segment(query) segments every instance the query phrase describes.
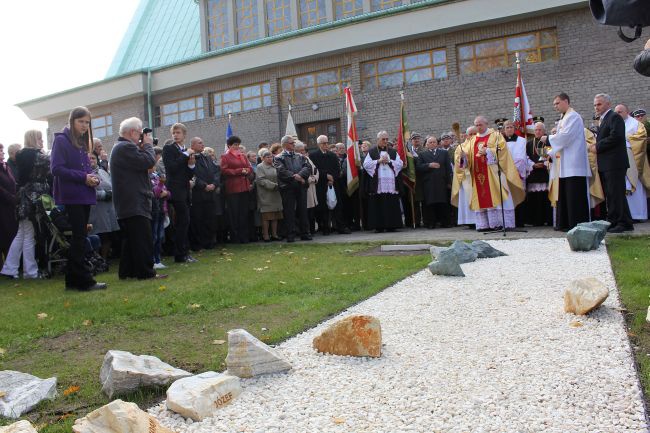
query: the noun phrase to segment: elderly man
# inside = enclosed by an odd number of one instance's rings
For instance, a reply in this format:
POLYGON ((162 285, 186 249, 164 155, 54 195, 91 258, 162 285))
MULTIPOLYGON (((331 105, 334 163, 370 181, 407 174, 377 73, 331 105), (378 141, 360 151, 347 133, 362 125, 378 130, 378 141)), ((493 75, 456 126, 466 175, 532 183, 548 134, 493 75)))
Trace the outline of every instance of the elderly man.
POLYGON ((466 133, 462 134, 463 138, 463 143, 459 144, 454 154, 452 187, 451 202, 457 209, 457 225, 466 225, 471 228, 475 223, 475 213, 470 207, 472 192, 472 180, 471 173, 468 168, 467 157, 463 150, 464 143, 476 134, 478 130, 475 126, 467 127, 466 133))
POLYGON ((377 135, 377 145, 370 150, 363 163, 364 168, 368 175, 368 185, 367 190, 369 194, 368 203, 368 229, 374 229, 378 233, 386 231, 392 232, 403 226, 399 195, 396 178, 403 167, 403 163, 396 151, 388 146, 389 137, 387 131, 380 131, 377 135))
POLYGON ((21 150, 22 146, 16 143, 8 146, 7 149, 8 158, 7 161, 7 165, 11 171, 12 175, 13 175, 14 179, 18 179, 18 167, 16 161, 16 157, 17 153, 21 150))
POLYGON ((305 157, 295 152, 295 141, 292 136, 286 135, 280 140, 284 151, 274 158, 274 166, 277 170, 278 182, 282 200, 285 229, 288 243, 294 242, 298 232, 301 240, 313 240, 309 233, 309 228, 307 212, 307 197, 308 179, 311 173, 311 166, 305 157), (296 217, 298 221, 298 227, 296 227, 296 217))
POLYGON ((527 222, 535 226, 542 226, 546 224, 552 227, 553 221, 553 214, 551 205, 548 195, 549 172, 546 163, 547 156, 545 152, 545 145, 540 138, 546 135, 546 128, 543 120, 534 124, 534 137, 529 140, 526 145, 526 154, 532 169, 526 179, 526 189, 527 193, 526 200, 527 222))
POLYGON ((551 191, 551 194, 557 194, 556 223, 556 229, 567 231, 574 227, 579 223, 589 221, 590 215, 588 179, 591 175, 589 163, 586 151, 586 140, 583 121, 581 117, 570 105, 570 97, 565 93, 561 93, 553 99, 554 109, 561 114, 561 118, 557 126, 555 134, 541 136, 540 141, 546 146, 550 146, 548 153, 553 159, 553 176, 559 177, 558 192, 551 191))
POLYGON ((431 229, 435 228, 436 224, 440 223, 442 227, 450 227, 451 223, 450 219, 451 215, 449 207, 449 199, 448 190, 451 189, 452 171, 448 152, 442 149, 438 149, 438 139, 434 136, 427 136, 425 144, 427 150, 421 150, 416 163, 416 169, 419 174, 419 182, 421 182, 423 190, 423 205, 424 223, 427 228, 431 229))
POLYGON ((217 167, 208 156, 203 153, 205 146, 203 140, 199 137, 195 137, 190 140, 190 146, 195 158, 195 167, 194 172, 195 180, 192 189, 192 205, 190 208, 190 217, 189 238, 191 249, 197 251, 204 249, 210 249, 214 247, 214 240, 216 236, 216 220, 214 216, 215 199, 216 191, 219 185, 219 180, 217 176, 218 171, 217 167))
POLYGON ((118 274, 120 279, 133 278, 141 279, 160 278, 165 276, 157 276, 153 266, 153 243, 151 221, 152 199, 152 188, 148 172, 155 164, 155 157, 150 134, 145 134, 141 142, 142 126, 142 121, 136 117, 132 117, 123 121, 120 125, 118 142, 113 146, 110 161, 110 169, 112 173, 113 201, 122 237, 122 248, 118 274))
POLYGON ((646 144, 647 134, 645 126, 629 115, 629 108, 624 104, 620 104, 615 107, 614 111, 621 116, 625 123, 626 137, 626 143, 629 165, 626 175, 626 184, 627 200, 631 216, 633 220, 644 220, 648 219, 647 199, 647 188, 650 188, 650 167, 648 163, 646 144))
POLYGON ((337 227, 343 227, 342 215, 338 212, 334 212, 328 208, 326 196, 329 186, 333 187, 338 198, 342 192, 338 190, 338 181, 341 172, 339 162, 337 155, 329 150, 328 136, 320 135, 317 140, 318 149, 310 153, 309 157, 319 171, 319 179, 316 188, 317 199, 316 216, 319 231, 324 235, 329 235, 333 224, 337 227))
POLYGON ((358 220, 354 217, 358 217, 358 208, 355 203, 358 203, 358 195, 350 196, 347 191, 347 152, 346 145, 342 143, 336 143, 335 152, 337 156, 340 170, 340 175, 337 181, 337 204, 335 212, 339 214, 336 220, 337 226, 336 228, 339 234, 351 234, 350 228, 356 225, 359 226, 358 220))
POLYGON ((601 93, 594 96, 594 108, 596 113, 600 118, 600 125, 596 139, 596 143, 589 146, 589 151, 596 154, 598 168, 606 199, 607 217, 611 225, 607 232, 620 233, 633 230, 633 223, 626 197, 626 173, 629 166, 626 144, 626 132, 625 123, 621 116, 611 109, 611 99, 609 95, 601 93))

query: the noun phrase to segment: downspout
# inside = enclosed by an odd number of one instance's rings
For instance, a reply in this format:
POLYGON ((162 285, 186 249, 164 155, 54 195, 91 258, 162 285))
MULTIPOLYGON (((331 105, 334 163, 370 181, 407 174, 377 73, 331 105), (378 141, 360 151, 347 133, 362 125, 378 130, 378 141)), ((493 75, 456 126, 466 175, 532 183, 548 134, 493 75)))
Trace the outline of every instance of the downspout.
POLYGON ((154 127, 154 123, 152 111, 152 96, 151 98, 152 78, 151 69, 147 69, 147 111, 149 127, 153 129, 154 127))

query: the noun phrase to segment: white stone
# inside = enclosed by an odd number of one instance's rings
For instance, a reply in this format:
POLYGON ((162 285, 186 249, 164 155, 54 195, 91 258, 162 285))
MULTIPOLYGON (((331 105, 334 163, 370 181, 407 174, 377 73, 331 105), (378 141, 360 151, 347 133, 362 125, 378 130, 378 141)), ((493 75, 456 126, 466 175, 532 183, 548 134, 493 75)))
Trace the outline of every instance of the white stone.
POLYGON ((143 355, 138 356, 126 351, 112 350, 106 353, 100 372, 100 381, 102 385, 102 390, 110 399, 114 396, 135 391, 141 387, 158 386, 164 386, 178 379, 193 375, 188 372, 174 367, 153 356, 143 355))
POLYGON ((646 319, 647 322, 650 322, 650 307, 649 305, 646 319))
POLYGON ((10 370, 0 371, 0 392, 3 396, 0 399, 0 415, 12 419, 18 418, 23 414, 28 412, 45 399, 53 399, 56 395, 56 389, 57 379, 54 377, 46 379, 41 379, 32 375, 20 372, 10 370))
POLYGON ((210 416, 218 409, 232 402, 242 391, 239 377, 210 371, 175 381, 168 389, 166 405, 168 409, 194 421, 199 421, 210 416))
POLYGON ((74 433, 173 433, 173 431, 163 426, 152 416, 143 411, 134 403, 125 402, 119 399, 91 412, 84 417, 76 420, 72 428, 74 433))
POLYGON ((401 245, 380 245, 380 251, 384 252, 401 251, 426 251, 431 248, 431 244, 405 244, 401 245))
POLYGON ((565 312, 572 313, 578 315, 584 315, 595 309, 602 304, 609 295, 609 291, 605 285, 595 278, 591 277, 572 281, 564 294, 565 312))
POLYGON ((235 329, 228 331, 228 353, 226 358, 226 362, 228 373, 243 378, 248 378, 264 374, 279 373, 287 371, 291 369, 291 365, 275 350, 258 339, 243 329, 235 329))
POLYGON ((15 423, 11 424, 7 426, 0 427, 0 433, 38 433, 36 429, 32 425, 29 421, 22 420, 15 423))

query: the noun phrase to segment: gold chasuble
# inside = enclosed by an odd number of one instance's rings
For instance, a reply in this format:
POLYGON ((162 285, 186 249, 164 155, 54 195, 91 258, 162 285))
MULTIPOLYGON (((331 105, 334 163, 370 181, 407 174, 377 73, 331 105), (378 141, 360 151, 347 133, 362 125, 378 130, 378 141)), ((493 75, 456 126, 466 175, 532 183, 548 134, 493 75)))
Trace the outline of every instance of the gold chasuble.
POLYGON ((632 193, 636 190, 638 181, 640 180, 643 186, 648 190, 650 190, 650 164, 648 163, 646 143, 647 133, 644 125, 640 122, 638 122, 638 128, 636 132, 632 134, 627 134, 627 139, 631 146, 631 150, 634 161, 630 161, 630 165, 636 165, 637 176, 636 177, 628 175, 628 179, 632 185, 632 193))
POLYGON ((504 201, 511 195, 515 207, 525 199, 525 192, 519 175, 502 134, 489 128, 486 135, 482 137, 475 135, 462 144, 462 153, 466 155, 469 171, 472 177, 472 195, 469 208, 473 210, 489 209, 501 205, 501 193, 504 201), (502 184, 502 190, 500 195, 497 164, 488 164, 488 156, 476 156, 480 147, 485 147, 491 151, 496 158, 498 146, 499 164, 508 186, 502 184))
POLYGON ((458 204, 460 188, 467 175, 465 174, 469 174, 467 167, 467 157, 463 149, 467 142, 467 140, 463 143, 458 145, 454 153, 453 170, 451 200, 451 204, 456 207, 459 207, 459 202, 458 204))

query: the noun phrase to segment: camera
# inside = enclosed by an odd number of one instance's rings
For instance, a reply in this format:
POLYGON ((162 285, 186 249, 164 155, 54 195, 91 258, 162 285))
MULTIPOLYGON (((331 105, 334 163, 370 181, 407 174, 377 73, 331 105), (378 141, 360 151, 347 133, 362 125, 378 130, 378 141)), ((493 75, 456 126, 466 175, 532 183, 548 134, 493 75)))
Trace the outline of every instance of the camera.
MULTIPOLYGON (((144 139, 144 135, 148 134, 153 132, 153 129, 152 129, 148 127, 144 128, 139 140, 140 145, 142 143, 144 139)), ((158 138, 153 138, 153 144, 154 146, 158 145, 158 138)))

